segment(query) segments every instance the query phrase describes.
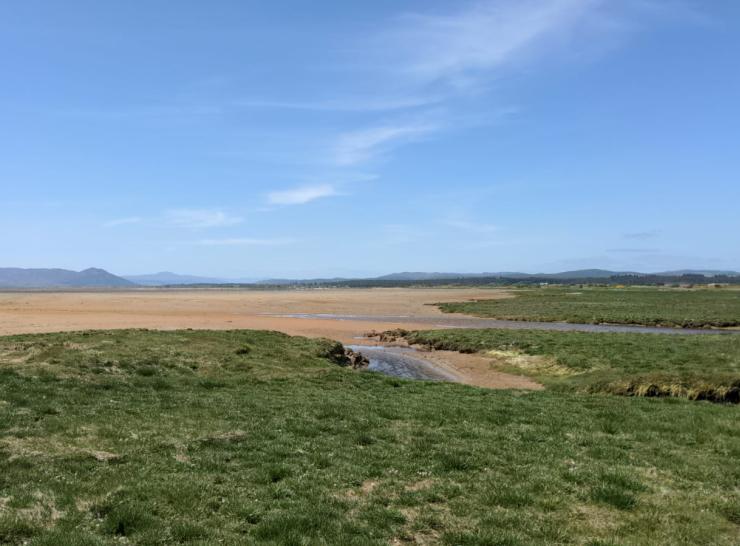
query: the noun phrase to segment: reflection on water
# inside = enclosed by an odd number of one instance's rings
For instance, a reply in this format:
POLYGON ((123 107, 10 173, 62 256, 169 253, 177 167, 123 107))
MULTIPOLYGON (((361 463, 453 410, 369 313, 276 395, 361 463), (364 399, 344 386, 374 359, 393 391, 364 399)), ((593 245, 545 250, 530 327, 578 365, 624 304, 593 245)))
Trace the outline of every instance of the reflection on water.
POLYGON ((389 347, 379 346, 350 345, 346 347, 362 354, 369 359, 368 369, 388 375, 408 379, 439 381, 455 381, 454 376, 438 368, 431 363, 425 360, 417 350, 409 347, 389 347))

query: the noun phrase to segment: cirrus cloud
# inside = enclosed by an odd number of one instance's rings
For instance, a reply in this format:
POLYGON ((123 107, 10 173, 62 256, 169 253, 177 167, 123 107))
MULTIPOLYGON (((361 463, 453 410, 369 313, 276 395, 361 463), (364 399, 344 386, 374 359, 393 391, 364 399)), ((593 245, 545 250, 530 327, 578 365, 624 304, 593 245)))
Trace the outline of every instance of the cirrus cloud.
POLYGON ((290 189, 277 191, 269 193, 267 197, 270 204, 279 205, 290 205, 305 204, 320 198, 337 195, 335 188, 330 184, 313 185, 303 186, 290 189))
POLYGON ((165 221, 173 226, 197 229, 202 228, 224 227, 238 224, 243 222, 243 218, 229 214, 221 210, 213 209, 191 209, 172 209, 165 211, 164 216, 165 221))
POLYGON ((397 123, 376 126, 346 133, 340 136, 335 147, 335 161, 337 165, 344 166, 356 165, 370 159, 379 153, 401 144, 417 140, 437 130, 437 124, 426 123, 412 124, 397 123))

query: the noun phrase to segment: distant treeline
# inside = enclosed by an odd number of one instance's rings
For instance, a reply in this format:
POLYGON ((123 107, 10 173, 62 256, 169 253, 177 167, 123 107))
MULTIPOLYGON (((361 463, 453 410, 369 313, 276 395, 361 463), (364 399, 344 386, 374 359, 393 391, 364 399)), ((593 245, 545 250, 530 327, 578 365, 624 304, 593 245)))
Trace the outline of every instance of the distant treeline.
POLYGON ((643 285, 666 286, 677 285, 740 284, 740 276, 719 275, 710 277, 698 274, 685 274, 678 276, 646 275, 615 275, 610 277, 578 278, 556 278, 545 276, 534 276, 510 278, 504 277, 465 277, 423 280, 357 279, 349 279, 333 281, 297 281, 290 283, 271 284, 267 283, 241 284, 236 283, 171 285, 166 288, 238 288, 254 290, 273 290, 303 288, 339 288, 414 287, 467 286, 528 286, 548 284, 553 285, 580 285, 609 286, 622 285, 626 286, 643 285))

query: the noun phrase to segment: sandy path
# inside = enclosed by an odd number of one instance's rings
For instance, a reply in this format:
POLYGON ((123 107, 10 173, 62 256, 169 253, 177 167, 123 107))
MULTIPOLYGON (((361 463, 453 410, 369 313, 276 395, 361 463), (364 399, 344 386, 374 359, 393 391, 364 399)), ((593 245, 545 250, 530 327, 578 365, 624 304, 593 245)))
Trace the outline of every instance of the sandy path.
MULTIPOLYGON (((0 335, 96 329, 146 328, 157 329, 259 329, 280 331, 288 334, 335 339, 347 344, 371 344, 375 342, 361 338, 368 331, 398 328, 415 329, 431 329, 430 323, 413 322, 414 317, 427 318, 443 315, 432 303, 482 298, 510 297, 506 291, 480 288, 436 289, 375 288, 371 289, 329 289, 262 291, 216 290, 150 290, 79 292, 0 292, 0 335), (404 321, 396 323, 384 321, 295 318, 274 315, 301 314, 314 314, 403 316, 404 321)), ((466 384, 497 388, 538 388, 537 384, 521 377, 492 370, 488 358, 443 351, 424 353, 424 358, 453 374, 466 384)))

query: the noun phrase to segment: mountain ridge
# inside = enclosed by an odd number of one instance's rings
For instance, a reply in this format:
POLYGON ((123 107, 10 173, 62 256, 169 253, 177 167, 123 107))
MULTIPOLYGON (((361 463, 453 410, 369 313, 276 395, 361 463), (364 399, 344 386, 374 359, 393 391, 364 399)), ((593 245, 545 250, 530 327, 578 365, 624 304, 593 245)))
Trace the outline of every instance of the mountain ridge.
POLYGON ((232 282, 227 279, 184 274, 179 274, 168 271, 164 271, 151 274, 127 275, 122 275, 121 277, 138 285, 145 286, 179 285, 180 284, 219 284, 232 282))
POLYGON ((0 287, 7 288, 54 288, 75 287, 79 288, 86 287, 131 287, 136 286, 133 282, 118 276, 114 275, 103 269, 97 268, 88 268, 81 271, 76 271, 58 268, 0 268, 0 287))
POLYGON ((646 273, 597 269, 587 269, 550 273, 495 272, 469 273, 441 272, 399 272, 375 277, 355 278, 338 277, 306 279, 273 278, 260 280, 252 279, 230 279, 173 273, 167 271, 151 274, 117 276, 101 268, 90 268, 80 271, 55 268, 0 268, 0 288, 96 288, 183 286, 212 285, 239 285, 276 286, 334 284, 345 282, 376 281, 386 283, 431 282, 449 280, 501 279, 542 280, 541 281, 617 279, 621 277, 666 277, 699 276, 709 279, 719 276, 740 276, 740 272, 727 270, 688 269, 655 273, 646 273))

